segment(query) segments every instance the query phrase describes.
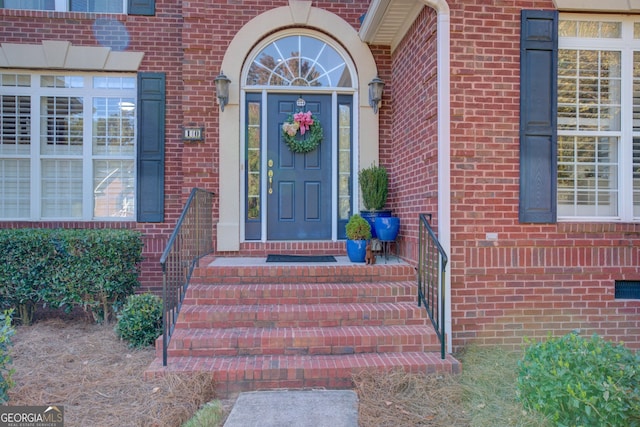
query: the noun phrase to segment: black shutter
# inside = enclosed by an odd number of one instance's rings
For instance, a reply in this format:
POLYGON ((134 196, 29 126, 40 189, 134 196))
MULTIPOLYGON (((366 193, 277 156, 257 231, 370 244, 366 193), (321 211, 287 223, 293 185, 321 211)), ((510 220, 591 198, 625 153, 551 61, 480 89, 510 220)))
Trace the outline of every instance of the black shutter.
POLYGON ((138 73, 138 97, 137 120, 138 127, 137 150, 137 222, 164 222, 164 166, 165 112, 165 73, 138 73))
POLYGON ((520 222, 535 223, 556 223, 557 211, 557 113, 558 11, 523 10, 521 17, 521 39, 520 54, 521 58, 520 97, 520 197, 519 216, 520 222))
POLYGON ((140 15, 151 16, 155 15, 155 0, 128 0, 128 15, 140 15))

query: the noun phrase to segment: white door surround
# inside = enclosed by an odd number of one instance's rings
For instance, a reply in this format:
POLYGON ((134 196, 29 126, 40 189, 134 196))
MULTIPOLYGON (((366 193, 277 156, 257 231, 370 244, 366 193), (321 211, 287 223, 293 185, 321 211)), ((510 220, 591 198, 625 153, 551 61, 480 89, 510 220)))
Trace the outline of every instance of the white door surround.
MULTIPOLYGON (((254 18, 241 28, 230 43, 222 62, 221 70, 214 70, 216 74, 223 71, 231 80, 228 104, 220 114, 219 127, 219 174, 220 178, 219 199, 219 220, 217 224, 217 252, 236 251, 240 250, 242 217, 241 210, 241 177, 243 170, 240 152, 241 118, 240 110, 242 106, 241 91, 241 81, 244 62, 251 53, 255 45, 268 35, 279 29, 295 26, 320 30, 331 28, 331 35, 345 48, 359 72, 357 81, 354 85, 359 92, 367 93, 368 84, 377 74, 377 67, 368 45, 361 40, 356 30, 344 20, 333 13, 311 6, 312 1, 302 1, 290 0, 289 5, 270 10, 254 18)), ((368 165, 378 161, 379 153, 378 142, 379 130, 378 115, 374 114, 366 96, 359 96, 355 93, 353 98, 357 104, 359 120, 356 124, 358 137, 354 142, 354 155, 358 156, 356 173, 360 165, 368 165)))

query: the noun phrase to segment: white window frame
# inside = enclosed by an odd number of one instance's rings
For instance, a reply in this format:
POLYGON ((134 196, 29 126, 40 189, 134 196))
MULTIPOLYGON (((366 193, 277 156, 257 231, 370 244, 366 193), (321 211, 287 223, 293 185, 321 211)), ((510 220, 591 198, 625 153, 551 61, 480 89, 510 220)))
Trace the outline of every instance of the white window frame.
MULTIPOLYGON (((70 4, 71 0, 55 0, 55 7, 54 11, 61 12, 71 12, 70 4)), ((123 4, 122 7, 122 12, 83 12, 86 13, 93 13, 126 14, 127 12, 127 0, 121 0, 123 4)), ((14 9, 17 10, 48 10, 46 9, 14 9)), ((13 9, 5 6, 4 9, 13 9)), ((73 11, 81 13, 84 11, 73 11)), ((113 1, 118 1, 116 0, 110 0, 113 1)))
MULTIPOLYGON (((30 131, 31 139, 29 160, 31 165, 30 186, 30 217, 4 218, 0 217, 0 221, 18 221, 22 220, 33 221, 116 221, 131 222, 136 221, 137 205, 129 217, 119 217, 115 216, 99 217, 94 216, 95 199, 94 194, 94 164, 95 160, 133 161, 134 201, 137 193, 136 166, 137 150, 136 145, 137 123, 134 119, 134 142, 131 155, 121 154, 98 155, 93 153, 93 99, 106 97, 111 98, 121 97, 134 99, 137 105, 137 83, 130 89, 93 89, 93 77, 123 77, 136 79, 136 75, 129 73, 66 73, 43 71, 39 73, 31 73, 25 70, 2 70, 3 72, 15 74, 31 75, 31 87, 0 87, 0 95, 18 95, 31 97, 31 116, 30 131), (81 155, 68 154, 59 157, 41 153, 41 137, 40 102, 42 96, 51 96, 83 98, 83 142, 81 155), (42 217, 42 188, 41 161, 48 159, 75 159, 82 160, 82 214, 78 217, 42 217), (81 76, 84 80, 84 88, 44 88, 40 86, 40 79, 42 75, 51 76, 81 76)), ((1 158, 14 158, 27 156, 0 155, 1 158)))
MULTIPOLYGON (((611 136, 619 138, 618 153, 618 203, 617 208, 618 216, 564 216, 558 215, 558 221, 599 221, 640 222, 640 217, 634 217, 633 194, 633 137, 640 138, 640 131, 633 132, 633 56, 634 52, 640 52, 640 38, 634 40, 634 23, 640 23, 640 17, 615 15, 560 14, 560 21, 574 20, 583 21, 610 22, 622 22, 622 38, 593 38, 565 37, 559 36, 558 49, 567 49, 617 51, 621 53, 621 131, 600 131, 594 132, 600 136, 611 136)), ((558 129, 558 136, 568 136, 581 135, 590 136, 594 135, 593 131, 570 131, 558 129)))

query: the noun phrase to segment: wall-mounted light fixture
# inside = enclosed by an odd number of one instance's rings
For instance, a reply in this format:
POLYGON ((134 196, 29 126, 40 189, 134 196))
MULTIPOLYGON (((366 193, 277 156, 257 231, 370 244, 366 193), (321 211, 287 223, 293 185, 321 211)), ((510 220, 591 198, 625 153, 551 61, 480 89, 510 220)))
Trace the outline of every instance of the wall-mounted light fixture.
POLYGON ((383 91, 385 84, 377 75, 369 84, 369 105, 373 108, 374 114, 378 113, 379 104, 382 98, 383 91))
POLYGON ((225 111, 224 110, 225 105, 227 105, 229 97, 229 85, 231 81, 222 71, 214 80, 216 89, 216 93, 219 103, 221 111, 225 111))

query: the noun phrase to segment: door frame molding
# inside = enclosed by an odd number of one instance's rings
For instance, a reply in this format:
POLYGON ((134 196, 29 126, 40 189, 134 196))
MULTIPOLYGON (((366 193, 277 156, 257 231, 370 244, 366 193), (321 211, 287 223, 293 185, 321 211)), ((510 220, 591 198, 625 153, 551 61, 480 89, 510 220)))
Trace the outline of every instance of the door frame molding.
MULTIPOLYGON (((241 80, 244 62, 255 46, 264 38, 278 29, 294 26, 302 26, 320 31, 324 28, 331 28, 333 37, 344 47, 359 72, 355 86, 354 103, 358 108, 354 113, 354 124, 357 131, 354 135, 354 175, 360 169, 360 165, 368 165, 379 160, 379 117, 374 113, 365 96, 358 96, 360 90, 365 92, 369 82, 377 75, 377 68, 372 54, 367 44, 361 41, 356 30, 339 16, 319 8, 312 7, 310 1, 289 0, 289 5, 273 9, 253 18, 238 31, 230 43, 223 59, 221 70, 231 79, 229 99, 224 112, 219 112, 219 177, 234 176, 238 179, 220 179, 219 198, 219 220, 217 224, 217 252, 238 251, 243 240, 241 201, 244 193, 241 189, 241 178, 245 172, 241 157, 241 126, 240 113, 244 105, 241 80)), ((359 200, 356 185, 354 193, 355 200, 359 200)))

